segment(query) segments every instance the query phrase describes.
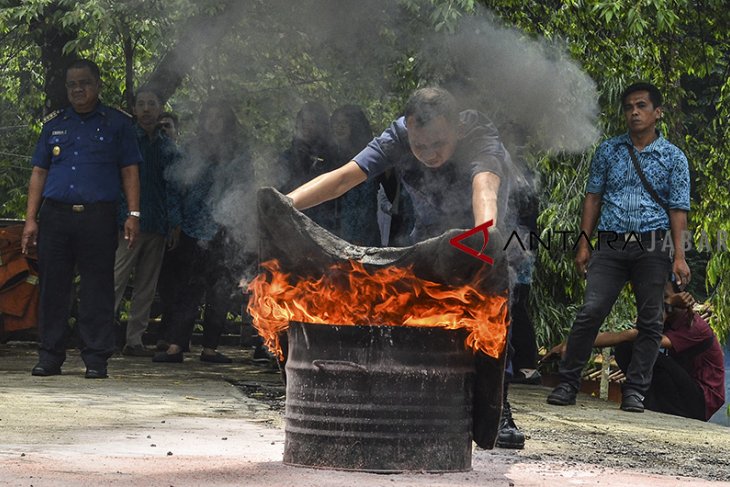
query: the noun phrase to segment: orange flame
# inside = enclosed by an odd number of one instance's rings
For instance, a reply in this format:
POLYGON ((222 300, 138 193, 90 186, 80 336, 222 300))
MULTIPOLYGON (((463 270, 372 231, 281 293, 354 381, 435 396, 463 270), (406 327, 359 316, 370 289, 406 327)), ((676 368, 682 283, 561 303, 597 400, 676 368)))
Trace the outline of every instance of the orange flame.
POLYGON ((261 265, 267 271, 258 275, 248 286, 251 295, 248 308, 254 324, 270 350, 283 359, 278 334, 286 330, 290 321, 310 323, 345 325, 368 325, 442 327, 448 329, 466 328, 469 332, 465 342, 467 346, 497 358, 505 348, 507 325, 507 296, 487 296, 478 292, 472 284, 455 288, 417 278, 410 268, 385 267, 370 274, 361 264, 352 261, 331 266, 328 272, 321 278, 290 283, 291 274, 281 273, 278 261, 270 260, 261 265))

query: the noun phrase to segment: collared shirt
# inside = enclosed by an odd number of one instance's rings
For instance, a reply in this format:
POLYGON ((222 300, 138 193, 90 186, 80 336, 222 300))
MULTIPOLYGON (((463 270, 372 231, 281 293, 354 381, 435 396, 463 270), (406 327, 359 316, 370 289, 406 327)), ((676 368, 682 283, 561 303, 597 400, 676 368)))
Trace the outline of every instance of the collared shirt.
MULTIPOLYGON (((628 133, 604 141, 598 148, 592 160, 586 192, 603 195, 598 230, 624 233, 629 232, 645 232, 670 228, 667 212, 659 205, 645 189, 634 167, 628 148, 632 142, 628 133)), ((633 149, 648 182, 669 208, 690 211, 690 183, 688 162, 683 152, 660 135, 657 139, 640 151, 633 149)))
POLYGON ((415 242, 435 236, 454 228, 470 228, 474 226, 472 203, 472 180, 478 173, 489 172, 500 177, 500 187, 498 199, 498 214, 504 214, 509 187, 507 175, 511 164, 509 156, 501 142, 496 128, 485 115, 472 109, 460 113, 461 134, 454 153, 448 161, 438 168, 430 168, 421 163, 411 152, 404 116, 398 119, 379 136, 372 140, 365 149, 353 158, 371 180, 390 167, 394 167, 413 201, 416 220, 412 237, 415 242))
POLYGON ((115 202, 119 198, 121 183, 120 168, 139 163, 142 159, 138 146, 131 118, 118 110, 98 103, 95 109, 87 114, 77 114, 71 106, 63 110, 44 125, 32 159, 32 165, 49 170, 41 196, 61 202, 72 204, 79 204, 101 202, 115 202))
MULTIPOLYGON (((139 147, 142 154, 142 161, 139 166, 140 188, 140 231, 147 233, 153 233, 166 235, 170 228, 180 225, 181 221, 180 198, 173 184, 169 184, 165 177, 165 170, 180 158, 180 154, 175 144, 160 131, 156 131, 151 139, 141 127, 136 126, 136 135, 139 147)), ((118 223, 122 226, 127 217, 127 209, 126 200, 122 193, 118 223)))

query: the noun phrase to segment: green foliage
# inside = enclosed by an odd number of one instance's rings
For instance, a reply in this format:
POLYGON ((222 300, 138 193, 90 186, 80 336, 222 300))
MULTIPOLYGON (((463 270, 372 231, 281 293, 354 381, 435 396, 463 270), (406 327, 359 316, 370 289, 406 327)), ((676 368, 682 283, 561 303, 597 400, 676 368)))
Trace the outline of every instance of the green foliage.
POLYGON ((44 68, 41 62, 41 52, 34 35, 40 25, 59 25, 67 29, 78 29, 78 37, 63 46, 63 51, 92 59, 100 65, 104 85, 101 97, 112 106, 124 107, 125 81, 124 55, 122 42, 125 37, 131 38, 135 49, 133 69, 140 83, 153 70, 160 55, 165 52, 170 42, 166 37, 172 34, 174 25, 180 17, 197 10, 188 1, 165 2, 158 0, 131 0, 120 2, 109 0, 62 1, 38 0, 25 0, 21 2, 0 1, 0 133, 2 137, 0 141, 0 196, 2 202, 0 217, 24 217, 26 189, 30 173, 30 157, 41 126, 44 98, 44 68))
MULTIPOLYGON (((704 229, 710 236, 730 229, 730 191, 726 182, 730 174, 728 126, 730 104, 728 78, 730 67, 730 40, 727 36, 730 14, 724 1, 665 0, 573 1, 549 2, 499 0, 483 2, 507 23, 536 36, 565 40, 571 53, 597 83, 601 94, 602 122, 606 137, 626 130, 619 108, 619 94, 629 83, 639 80, 648 80, 658 85, 665 95, 665 116, 662 130, 665 136, 684 151, 689 160, 693 186, 690 231, 704 229)), ((558 342, 572 322, 575 303, 581 301, 581 289, 574 284, 580 281, 570 268, 571 256, 539 256, 532 309, 542 346, 558 342)), ((552 154, 532 162, 542 177, 540 225, 544 228, 577 228, 588 156, 570 157, 552 154)), ((711 324, 720 337, 727 337, 730 332, 730 313, 727 284, 730 261, 727 253, 715 250, 708 259, 706 284, 716 315, 711 324)), ((625 293, 610 321, 617 323, 629 322, 634 311, 625 293)), ((704 276, 704 269, 692 269, 695 276, 704 276)))
MULTIPOLYGON (((250 1, 186 0, 0 0, 0 192, 2 216, 22 216, 29 161, 38 132, 44 99, 44 69, 33 32, 40 25, 56 25, 79 34, 64 46, 65 52, 92 58, 100 64, 104 80, 103 97, 108 104, 125 106, 125 42, 131 42, 133 82, 138 86, 147 81, 162 59, 173 51, 179 40, 191 36, 204 40, 206 32, 190 32, 187 21, 197 15, 214 19, 230 5, 239 5, 233 26, 214 47, 203 54, 168 103, 182 118, 183 138, 192 136, 199 107, 210 97, 226 97, 247 129, 244 135, 255 142, 258 175, 263 184, 276 169, 271 163, 290 140, 295 113, 306 100, 321 100, 330 110, 343 103, 362 104, 376 131, 383 129, 401 109, 404 100, 413 89, 455 74, 430 64, 425 46, 436 32, 447 37, 468 16, 483 14, 479 6, 489 7, 498 19, 531 37, 561 44, 597 84, 600 95, 600 122, 606 137, 626 130, 617 98, 630 82, 641 79, 653 81, 665 94, 664 134, 688 155, 694 182, 690 228, 716 235, 719 229, 730 233, 730 144, 729 40, 730 11, 722 0, 567 0, 546 2, 533 0, 407 0, 372 2, 349 0, 254 0, 250 1), (357 23, 341 21, 343 8, 357 23)), ((534 279, 532 309, 540 344, 547 346, 562 339, 582 299, 583 281, 575 272, 571 254, 557 251, 540 251, 534 279)), ((541 229, 577 230, 591 153, 572 155, 533 152, 527 161, 540 176, 541 229)), ((723 337, 730 333, 729 254, 714 252, 708 257, 706 284, 716 315, 712 325, 723 337)), ((631 321, 634 311, 630 295, 626 290, 607 323, 615 328, 631 321)), ((498 124, 503 113, 494 114, 498 124)), ((695 277, 705 273, 695 269, 695 277)))

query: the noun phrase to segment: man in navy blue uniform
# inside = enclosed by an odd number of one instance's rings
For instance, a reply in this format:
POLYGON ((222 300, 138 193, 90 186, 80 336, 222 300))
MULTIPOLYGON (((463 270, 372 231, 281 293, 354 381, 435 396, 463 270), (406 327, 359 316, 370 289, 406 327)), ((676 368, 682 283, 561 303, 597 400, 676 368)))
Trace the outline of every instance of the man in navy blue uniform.
POLYGON ((37 242, 40 268, 39 361, 31 373, 37 376, 59 375, 66 357, 65 340, 68 329, 69 308, 74 272, 78 270, 81 281, 77 327, 84 344, 81 355, 86 365, 86 378, 107 378, 107 361, 114 351, 115 341, 114 308, 114 264, 117 245, 117 209, 121 184, 128 203, 128 216, 124 224, 124 237, 129 247, 133 245, 139 230, 139 182, 138 167, 141 157, 130 115, 99 103, 101 84, 99 68, 94 62, 81 59, 73 62, 66 70, 66 89, 71 106, 47 116, 32 159, 33 169, 29 185, 26 221, 22 239, 23 251, 37 242))

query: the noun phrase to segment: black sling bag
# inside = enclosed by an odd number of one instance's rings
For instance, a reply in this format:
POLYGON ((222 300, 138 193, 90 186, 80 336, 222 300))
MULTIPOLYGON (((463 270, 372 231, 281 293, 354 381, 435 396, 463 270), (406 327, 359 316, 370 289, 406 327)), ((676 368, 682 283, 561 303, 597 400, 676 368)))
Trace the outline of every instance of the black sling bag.
POLYGON ((644 188, 650 195, 654 201, 660 205, 667 213, 669 216, 669 208, 667 203, 661 200, 661 199, 654 189, 650 184, 646 178, 642 170, 635 154, 633 146, 631 144, 627 144, 628 146, 629 153, 635 169, 641 181, 644 188))

